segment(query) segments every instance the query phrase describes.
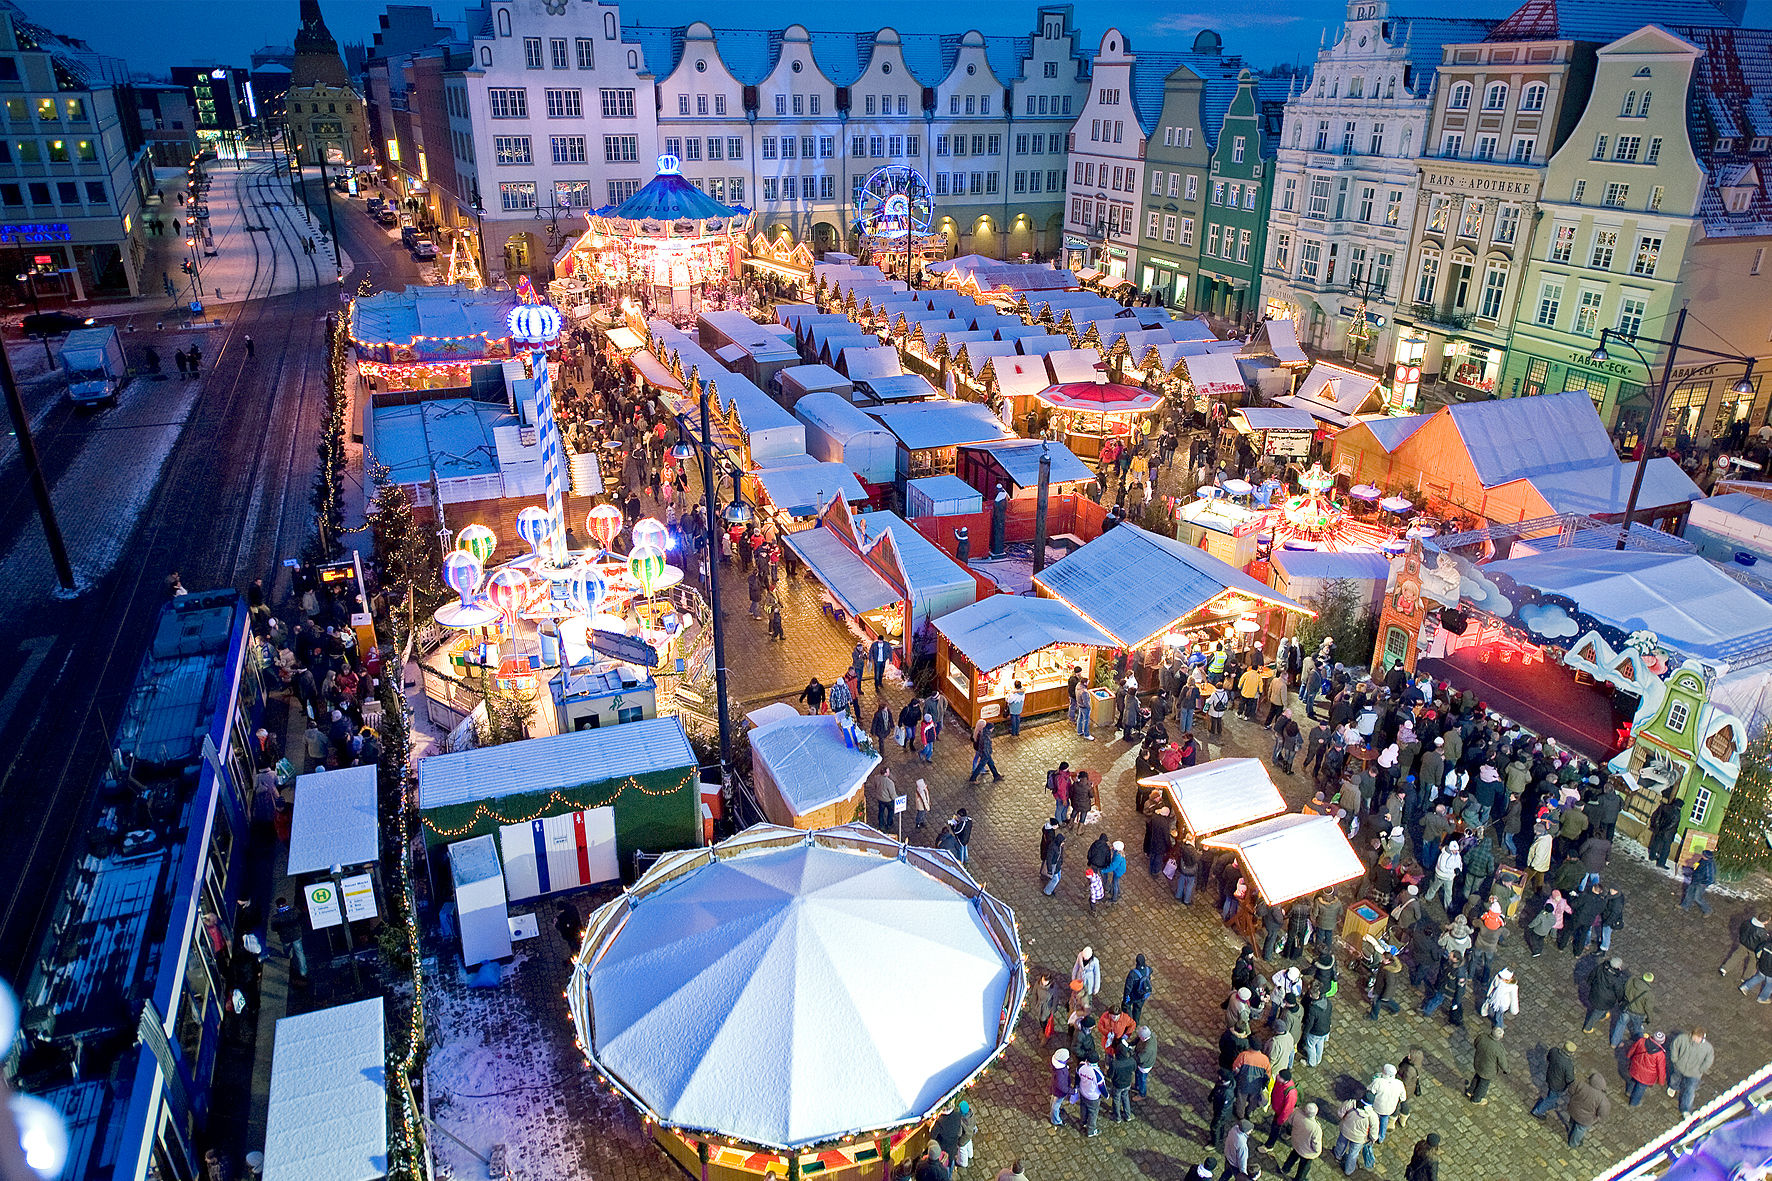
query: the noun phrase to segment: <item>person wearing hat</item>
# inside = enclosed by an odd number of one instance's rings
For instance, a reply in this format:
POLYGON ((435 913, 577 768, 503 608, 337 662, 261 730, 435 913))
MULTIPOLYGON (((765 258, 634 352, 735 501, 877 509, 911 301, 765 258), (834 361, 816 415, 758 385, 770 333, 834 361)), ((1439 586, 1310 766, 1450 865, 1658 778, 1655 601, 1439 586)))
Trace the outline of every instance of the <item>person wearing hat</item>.
POLYGON ((1383 1144, 1391 1122, 1402 1106, 1407 1096, 1406 1088, 1398 1078, 1396 1065, 1386 1063, 1368 1085, 1368 1092, 1373 1096, 1372 1106, 1378 1120, 1374 1143, 1383 1144))
POLYGON ((1157 1059, 1157 1047, 1150 1026, 1140 1026, 1137 1031, 1137 1040, 1134 1052, 1137 1073, 1134 1086, 1134 1095, 1140 1099, 1147 1095, 1148 1081, 1157 1059))
POLYGON ((996 1176, 995 1181, 1028 1181, 1022 1159, 1016 1159, 1012 1165, 1001 1170, 996 1176))
POLYGON ((1568 1103, 1563 1118, 1568 1127, 1567 1144, 1572 1148, 1579 1147, 1589 1131, 1610 1113, 1610 1100, 1606 1092, 1606 1080, 1603 1074, 1597 1071, 1589 1074, 1586 1080, 1576 1083, 1570 1092, 1568 1103))
POLYGON ((1085 1001, 1092 1004, 1101 987, 1101 965, 1091 946, 1085 946, 1078 955, 1073 967, 1072 980, 1081 982, 1085 1001))
POLYGON ((1240 987, 1233 991, 1226 999, 1223 1005, 1227 1027, 1233 1030, 1247 1027, 1251 1021, 1253 994, 1249 987, 1240 987))
POLYGON ((1517 1015, 1519 1011, 1519 987, 1511 968, 1503 968, 1490 982, 1480 1012, 1491 1019, 1495 1029, 1502 1029, 1509 1014, 1517 1015))
POLYGON ((1065 1104, 1075 1102, 1076 1091, 1071 1077, 1070 1054, 1067 1049, 1061 1048, 1055 1052, 1050 1061, 1052 1072, 1050 1091, 1050 1123, 1055 1127, 1064 1125, 1062 1109, 1065 1104))
POLYGON ((1191 1176, 1197 1181, 1212 1181, 1218 1168, 1218 1159, 1214 1156, 1209 1155, 1192 1171, 1191 1176))
POLYGON ((1246 1181, 1254 1175, 1253 1150, 1251 1143, 1252 1122, 1245 1118, 1234 1123, 1226 1133, 1222 1147, 1226 1160, 1225 1169, 1220 1181, 1246 1181))
POLYGON ((1430 1133, 1427 1137, 1417 1142, 1414 1148, 1411 1159, 1405 1170, 1405 1181, 1438 1181, 1438 1172, 1441 1138, 1438 1133, 1430 1133))
POLYGON ((1478 1106, 1487 1104, 1487 1091, 1497 1075, 1509 1073, 1502 1042, 1505 1030, 1498 1026, 1490 1031, 1489 1038, 1477 1037, 1474 1048, 1473 1078, 1466 1091, 1467 1097, 1478 1106))
POLYGON ((1400 932, 1412 930, 1418 926, 1423 916, 1423 909, 1419 894, 1419 886, 1410 883, 1406 888, 1404 896, 1391 913, 1392 929, 1400 932))
POLYGON ((1362 1162, 1368 1170, 1376 1168, 1372 1140, 1376 1134, 1378 1121, 1372 1107, 1373 1095, 1366 1091, 1358 1100, 1348 1099, 1339 1108, 1338 1137, 1331 1156, 1342 1163, 1344 1175, 1352 1175, 1362 1162))
POLYGON ((1623 1013, 1626 986, 1629 980, 1620 957, 1615 956, 1600 963, 1591 974, 1588 985, 1588 1000, 1582 1033, 1592 1033, 1597 1019, 1623 1013))
POLYGON ((1293 1176, 1299 1181, 1307 1181, 1313 1162, 1319 1158, 1323 1149, 1323 1131, 1317 1117, 1319 1108, 1316 1103, 1310 1102, 1295 1110, 1289 1124, 1289 1140, 1291 1156, 1281 1171, 1283 1176, 1287 1169, 1295 1169, 1293 1176))
POLYGON ((1135 1023, 1141 1020, 1142 1010, 1153 990, 1153 973, 1143 953, 1136 955, 1134 966, 1129 971, 1123 983, 1122 1008, 1135 1023))
POLYGON ((1652 988, 1655 978, 1653 973, 1645 972, 1638 976, 1633 976, 1625 985, 1623 1005, 1612 1025, 1609 1042, 1615 1048, 1644 1034, 1648 1021, 1653 1018, 1654 1002, 1652 988))
POLYGON ((1630 1107, 1638 1106, 1649 1088, 1666 1086, 1667 1077, 1666 1033, 1658 1031, 1652 1036, 1640 1035, 1627 1052, 1627 1094, 1630 1107))
POLYGON ((1575 1056, 1579 1051, 1578 1043, 1570 1041, 1560 1046, 1552 1046, 1547 1053, 1545 1076, 1546 1092, 1531 1110, 1532 1116, 1541 1120, 1551 1111, 1561 1106, 1566 1093, 1575 1080, 1576 1071, 1575 1056))
POLYGON ((1378 1020, 1382 1012, 1387 1011, 1394 1014, 1400 1011, 1400 1001, 1395 998, 1401 993, 1402 967, 1396 956, 1386 952, 1379 968, 1374 974, 1372 986, 1373 1002, 1368 1020, 1378 1020))

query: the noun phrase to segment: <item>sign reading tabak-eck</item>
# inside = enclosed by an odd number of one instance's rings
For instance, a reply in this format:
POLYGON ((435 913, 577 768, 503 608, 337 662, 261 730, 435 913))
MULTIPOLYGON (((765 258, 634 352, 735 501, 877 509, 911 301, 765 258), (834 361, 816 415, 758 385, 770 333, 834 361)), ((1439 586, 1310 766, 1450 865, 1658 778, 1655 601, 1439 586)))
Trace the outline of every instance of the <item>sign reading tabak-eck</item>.
POLYGON ((0 225, 0 243, 12 245, 62 242, 71 241, 71 229, 66 223, 31 223, 26 224, 0 225))

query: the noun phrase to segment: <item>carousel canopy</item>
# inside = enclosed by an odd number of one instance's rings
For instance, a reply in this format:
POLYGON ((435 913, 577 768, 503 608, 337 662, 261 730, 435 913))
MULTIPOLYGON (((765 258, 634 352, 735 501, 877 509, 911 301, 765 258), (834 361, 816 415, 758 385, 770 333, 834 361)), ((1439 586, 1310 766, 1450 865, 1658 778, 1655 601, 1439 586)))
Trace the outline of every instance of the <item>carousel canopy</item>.
POLYGON ((812 1145, 853 1133, 877 1132, 920 1120, 994 1058, 1012 1026, 1025 987, 1011 913, 979 889, 947 854, 901 847, 860 825, 804 834, 760 825, 712 850, 668 856, 595 917, 567 994, 587 1053, 635 1102, 666 1126, 716 1132, 750 1144, 778 1148, 812 1145))
POLYGON ((728 206, 710 197, 673 169, 661 172, 621 204, 598 209, 595 216, 633 221, 675 222, 725 219, 744 216, 748 211, 740 207, 728 206))
POLYGON ((1139 413, 1155 408, 1161 401, 1159 396, 1139 387, 1114 384, 1086 382, 1071 382, 1051 386, 1037 396, 1057 410, 1094 413, 1139 413))
POLYGON ((1258 758, 1222 758, 1141 779, 1138 786, 1163 790, 1173 800, 1190 833, 1203 836, 1268 819, 1286 812, 1286 803, 1263 764, 1258 758))

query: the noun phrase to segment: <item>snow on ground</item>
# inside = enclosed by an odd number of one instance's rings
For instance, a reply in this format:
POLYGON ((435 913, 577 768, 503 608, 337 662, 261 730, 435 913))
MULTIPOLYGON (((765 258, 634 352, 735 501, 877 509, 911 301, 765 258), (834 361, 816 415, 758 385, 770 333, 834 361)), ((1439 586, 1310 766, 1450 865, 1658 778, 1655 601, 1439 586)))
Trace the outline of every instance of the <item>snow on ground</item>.
MULTIPOLYGON (((596 1077, 574 1045, 574 1033, 563 993, 567 974, 564 946, 552 928, 553 903, 512 907, 513 915, 534 909, 541 934, 518 944, 513 961, 503 967, 501 984, 492 988, 469 988, 458 953, 425 963, 427 1027, 430 1047, 426 1070, 433 1120, 486 1158, 501 1144, 512 1176, 523 1181, 553 1181, 607 1175, 620 1163, 624 1176, 632 1175, 636 1160, 657 1162, 648 1175, 666 1181, 676 1174, 668 1159, 655 1148, 626 1104, 597 1085, 596 1077)), ((445 1134, 430 1137, 441 1175, 462 1179, 487 1177, 487 1166, 445 1134)), ((589 909, 587 899, 578 898, 581 914, 589 909)))

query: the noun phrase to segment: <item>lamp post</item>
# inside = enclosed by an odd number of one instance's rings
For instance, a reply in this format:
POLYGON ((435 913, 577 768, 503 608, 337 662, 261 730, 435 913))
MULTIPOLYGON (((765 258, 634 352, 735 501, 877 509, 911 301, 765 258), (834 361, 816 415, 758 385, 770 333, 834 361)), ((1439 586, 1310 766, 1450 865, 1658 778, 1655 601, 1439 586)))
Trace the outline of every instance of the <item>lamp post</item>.
MULTIPOLYGON (((710 382, 700 382, 699 411, 700 433, 696 444, 680 444, 674 453, 679 460, 696 453, 701 468, 708 532, 706 536, 718 734, 720 750, 722 784, 728 786, 731 766, 731 737, 722 607, 719 588, 719 551, 714 536, 721 523, 716 517, 716 486, 713 472, 714 446, 711 438, 709 396, 710 382)), ((736 497, 724 518, 728 523, 739 524, 750 519, 752 510, 742 499, 736 497)), ((685 415, 677 415, 678 428, 684 438, 690 437, 685 415)))
POLYGON ((1688 312, 1683 305, 1678 314, 1672 338, 1666 340, 1602 328, 1598 344, 1588 358, 1595 364, 1603 364, 1609 359, 1605 345, 1609 338, 1626 344, 1636 355, 1652 378, 1655 370, 1636 343, 1640 341, 1664 347, 1667 351, 1658 386, 1653 396, 1643 439, 1638 449, 1638 459, 1625 509, 1623 525, 1615 549, 1621 551, 1626 548, 1653 442, 1661 428, 1661 420, 1666 408, 1676 356, 1681 348, 1725 361, 1744 363, 1746 372, 1730 388, 1736 394, 1755 392, 1752 380, 1755 358, 1682 344, 1682 335, 1688 312))

